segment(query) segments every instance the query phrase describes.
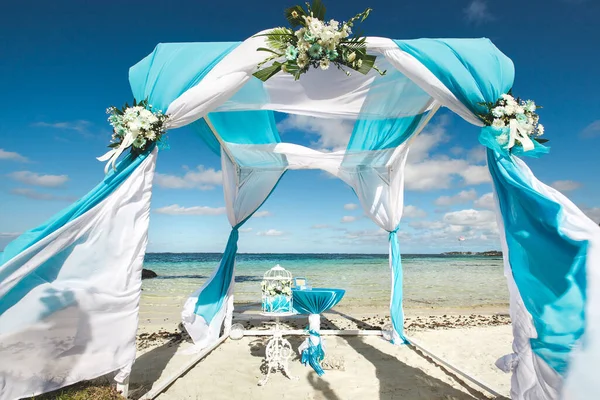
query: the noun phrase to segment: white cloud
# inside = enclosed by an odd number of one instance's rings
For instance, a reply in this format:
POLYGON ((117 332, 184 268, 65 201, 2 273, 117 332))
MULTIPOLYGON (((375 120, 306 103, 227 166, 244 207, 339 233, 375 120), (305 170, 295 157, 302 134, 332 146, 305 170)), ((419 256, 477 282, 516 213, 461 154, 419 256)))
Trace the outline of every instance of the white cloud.
POLYGON ((59 187, 64 185, 68 180, 68 175, 43 175, 39 174, 29 171, 17 171, 9 174, 7 176, 12 179, 25 184, 44 187, 59 187))
POLYGON ((342 223, 349 223, 354 222, 359 219, 359 217, 351 216, 343 216, 341 220, 342 223))
POLYGON ((462 204, 476 199, 477 197, 476 191, 473 189, 469 190, 464 190, 453 196, 442 196, 435 200, 434 204, 441 206, 448 206, 458 204, 462 204))
POLYGON ((449 224, 459 226, 481 227, 486 228, 493 228, 496 223, 495 213, 488 210, 481 210, 467 209, 464 210, 446 213, 443 218, 443 221, 449 224))
POLYGON ((583 129, 580 135, 584 138, 588 138, 599 137, 600 135, 600 120, 596 120, 587 126, 583 129))
POLYGON ((446 189, 451 187, 455 175, 461 175, 469 166, 465 160, 451 159, 431 159, 419 163, 407 164, 405 171, 405 184, 407 190, 424 191, 438 189, 446 189))
POLYGON ((426 229, 429 230, 437 230, 442 229, 447 225, 440 221, 414 221, 409 223, 409 227, 410 226, 415 229, 420 230, 426 229))
POLYGON ((415 206, 411 205, 405 205, 403 211, 403 217, 406 218, 422 218, 428 215, 427 214, 424 210, 423 210, 415 206))
POLYGON ((410 150, 407 157, 408 163, 422 162, 424 159, 429 158, 432 150, 442 143, 448 142, 450 139, 446 132, 446 128, 450 121, 450 117, 446 114, 442 114, 437 119, 436 123, 432 123, 427 126, 422 133, 415 137, 410 146, 410 150))
POLYGON ((345 204, 344 207, 345 210, 355 210, 359 208, 358 204, 352 203, 347 203, 349 204, 345 204))
POLYGON ((171 189, 190 189, 211 190, 215 188, 215 186, 222 184, 222 172, 211 168, 206 169, 204 166, 200 165, 193 170, 189 170, 182 176, 158 173, 155 174, 154 183, 160 187, 171 189))
POLYGON ((486 166, 473 165, 464 159, 456 159, 445 157, 433 157, 431 152, 442 143, 448 142, 450 138, 446 131, 450 118, 445 114, 440 117, 437 123, 429 125, 424 132, 417 136, 411 145, 407 160, 405 172, 405 184, 407 190, 424 191, 438 189, 446 189, 451 187, 457 178, 462 178, 463 183, 467 185, 474 185, 490 181, 486 166))
POLYGON ((559 191, 564 192, 572 191, 577 189, 581 187, 583 185, 579 182, 578 182, 570 180, 559 180, 550 184, 553 188, 559 191))
POLYGON ((466 150, 462 147, 458 146, 455 146, 449 149, 450 153, 456 156, 458 156, 464 153, 465 151, 466 150))
POLYGON ((466 169, 458 173, 462 176, 462 177, 466 185, 476 185, 492 181, 491 180, 487 166, 469 165, 466 169))
POLYGON ((478 146, 471 149, 468 154, 468 159, 473 162, 478 163, 484 162, 487 158, 487 154, 486 147, 482 146, 478 146))
POLYGON ((226 213, 226 207, 218 207, 216 208, 205 206, 183 207, 176 204, 171 205, 160 208, 154 210, 154 212, 159 214, 176 215, 221 215, 226 213))
POLYGON ((328 119, 311 117, 293 114, 276 124, 278 129, 282 133, 294 130, 302 131, 319 136, 318 140, 311 145, 319 149, 329 150, 333 151, 344 150, 347 146, 354 127, 354 121, 338 119, 328 119))
POLYGON ((71 202, 77 200, 77 198, 69 196, 58 196, 53 194, 40 192, 30 188, 15 188, 10 190, 10 193, 32 199, 36 200, 59 201, 67 201, 71 202))
POLYGON ((94 136, 90 131, 92 124, 90 121, 82 120, 75 120, 77 121, 56 122, 52 123, 44 122, 37 122, 32 124, 32 126, 37 127, 51 128, 55 129, 68 130, 74 131, 80 134, 85 137, 92 137, 94 136))
POLYGON ((382 229, 376 229, 374 230, 366 230, 350 231, 346 231, 345 238, 350 239, 373 240, 373 239, 378 240, 385 239, 388 237, 389 233, 382 229))
POLYGON ((485 194, 475 201, 474 204, 475 207, 480 208, 491 210, 495 210, 495 202, 494 200, 493 193, 491 192, 485 194))
POLYGON ((487 2, 484 0, 472 0, 467 7, 463 10, 467 21, 476 24, 480 24, 488 21, 492 21, 494 18, 493 14, 489 11, 487 2))
POLYGON ((252 228, 242 228, 238 229, 239 231, 240 232, 245 233, 250 232, 254 229, 252 228))
POLYGON ((255 212, 252 216, 252 218, 261 218, 268 217, 274 215, 270 212, 265 210, 266 211, 259 211, 255 212))
POLYGON ((1 148, 0 149, 0 160, 6 160, 22 162, 29 162, 29 160, 25 157, 19 154, 19 153, 7 151, 1 148))
POLYGON ((329 225, 325 224, 317 224, 312 226, 311 225, 311 229, 329 229, 330 227, 329 225))
POLYGON ((588 208, 583 207, 582 210, 586 215, 596 223, 600 223, 600 207, 588 208))
POLYGON ((257 232, 256 235, 259 236, 281 236, 285 234, 283 233, 285 232, 274 229, 270 229, 266 231, 257 232))

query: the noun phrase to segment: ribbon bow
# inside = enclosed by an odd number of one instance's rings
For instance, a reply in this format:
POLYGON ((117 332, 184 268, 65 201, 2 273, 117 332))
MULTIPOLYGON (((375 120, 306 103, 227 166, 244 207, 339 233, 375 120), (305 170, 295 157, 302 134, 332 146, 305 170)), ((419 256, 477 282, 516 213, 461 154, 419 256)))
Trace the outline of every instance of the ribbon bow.
POLYGON ((511 119, 509 126, 510 130, 508 148, 512 148, 515 144, 516 140, 519 140, 525 152, 533 150, 535 146, 533 142, 529 137, 531 128, 521 123, 515 119, 511 119))
POLYGON ((116 161, 120 156, 128 147, 132 145, 136 138, 137 138, 138 134, 134 134, 130 131, 128 131, 124 138, 119 147, 112 149, 103 155, 96 159, 102 162, 107 161, 104 171, 106 175, 111 165, 113 169, 115 169, 116 161))

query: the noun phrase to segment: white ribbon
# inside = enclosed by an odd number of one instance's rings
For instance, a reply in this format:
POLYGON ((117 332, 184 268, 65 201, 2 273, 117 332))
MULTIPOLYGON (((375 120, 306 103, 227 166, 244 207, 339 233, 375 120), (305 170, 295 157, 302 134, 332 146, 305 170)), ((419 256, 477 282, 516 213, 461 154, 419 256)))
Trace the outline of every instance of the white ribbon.
POLYGON ((534 145, 532 141, 529 137, 530 130, 526 125, 521 123, 515 119, 510 119, 510 131, 508 147, 510 149, 515 145, 515 141, 519 140, 524 150, 525 151, 529 151, 534 149, 534 145))
POLYGON ((106 175, 111 165, 114 170, 115 166, 117 160, 124 151, 130 146, 131 146, 137 137, 137 133, 135 135, 129 130, 118 148, 112 149, 100 157, 97 157, 97 160, 102 161, 100 162, 108 161, 106 165, 104 171, 106 175))

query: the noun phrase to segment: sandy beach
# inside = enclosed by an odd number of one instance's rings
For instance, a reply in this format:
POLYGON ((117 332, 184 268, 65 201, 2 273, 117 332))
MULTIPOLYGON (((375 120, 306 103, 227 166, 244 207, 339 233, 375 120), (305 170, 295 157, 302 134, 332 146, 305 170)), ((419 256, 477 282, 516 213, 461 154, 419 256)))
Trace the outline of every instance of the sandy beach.
MULTIPOLYGON (((434 362, 411 346, 395 346, 378 336, 349 337, 325 336, 326 356, 323 365, 326 372, 321 378, 310 368, 302 365, 296 354, 291 362, 291 374, 299 380, 290 380, 280 373, 273 374, 265 387, 256 385, 262 376, 262 368, 268 336, 248 336, 238 341, 229 339, 163 392, 157 399, 285 399, 289 398, 312 399, 483 399, 492 397, 481 389, 434 362)), ((495 359, 510 352, 512 339, 510 320, 502 308, 481 308, 473 310, 407 309, 405 325, 407 335, 435 354, 487 384, 507 397, 510 389, 510 375, 503 373, 494 366, 495 359)), ((130 397, 138 398, 194 357, 184 353, 192 345, 188 337, 178 327, 178 309, 166 314, 164 309, 157 315, 142 309, 146 317, 140 324, 138 339, 138 358, 132 372, 130 383, 130 397)), ((322 329, 379 329, 387 327, 390 321, 384 309, 353 310, 346 308, 329 310, 322 318, 322 329)), ((240 323, 247 329, 270 329, 274 321, 260 316, 257 304, 237 304, 233 323, 240 323)), ((307 316, 295 316, 283 320, 284 326, 291 329, 304 329, 307 324, 307 316)), ((287 336, 294 349, 304 340, 304 336, 287 336)))

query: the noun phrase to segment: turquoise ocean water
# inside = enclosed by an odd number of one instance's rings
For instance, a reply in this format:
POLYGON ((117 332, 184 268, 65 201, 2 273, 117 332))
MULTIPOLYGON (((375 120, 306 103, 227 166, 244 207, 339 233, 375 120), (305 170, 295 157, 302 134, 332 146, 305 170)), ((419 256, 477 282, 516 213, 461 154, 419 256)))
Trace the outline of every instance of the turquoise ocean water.
MULTIPOLYGON (((235 298, 236 302, 260 302, 260 282, 264 273, 278 263, 297 277, 305 277, 312 287, 332 287, 346 289, 346 294, 339 307, 359 307, 386 308, 389 303, 391 280, 387 255, 327 254, 241 254, 237 256, 235 298)), ((508 303, 508 295, 501 257, 425 255, 404 255, 402 261, 404 273, 404 303, 406 308, 448 309, 481 307, 506 308, 508 303)), ((146 255, 144 267, 155 271, 160 277, 143 281, 142 304, 148 307, 183 303, 189 294, 202 285, 219 263, 220 254, 195 253, 176 254, 172 253, 155 253, 146 255)))

